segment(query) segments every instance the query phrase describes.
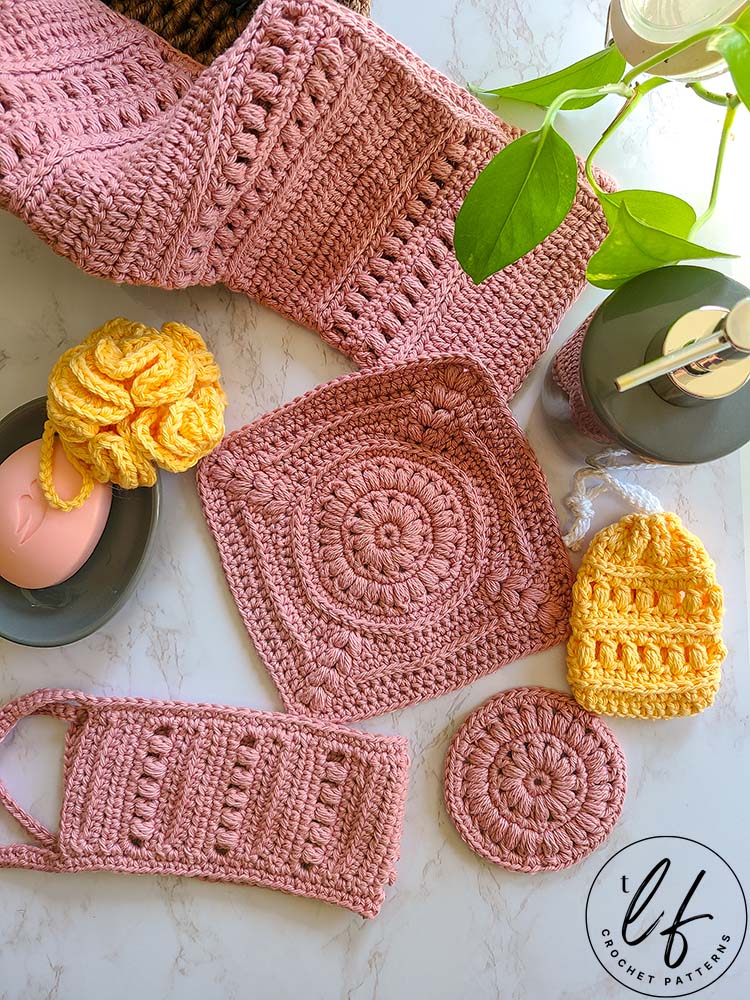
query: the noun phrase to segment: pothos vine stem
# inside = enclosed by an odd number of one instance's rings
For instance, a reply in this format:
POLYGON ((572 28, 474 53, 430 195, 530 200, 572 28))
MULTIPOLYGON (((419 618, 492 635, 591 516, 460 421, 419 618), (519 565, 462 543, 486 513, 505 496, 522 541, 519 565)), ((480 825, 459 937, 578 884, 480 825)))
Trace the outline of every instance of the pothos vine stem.
POLYGON ((689 237, 692 238, 695 234, 708 220, 714 212, 718 197, 720 181, 726 147, 729 135, 740 100, 733 94, 734 100, 727 105, 717 155, 711 192, 708 205, 705 211, 696 221, 690 231, 689 237))
POLYGON ((701 84, 697 82, 693 82, 687 85, 697 96, 708 102, 718 106, 727 107, 734 101, 738 101, 737 95, 732 93, 720 94, 710 91, 701 84))
MULTIPOLYGON (((585 165, 586 176, 597 197, 606 208, 608 196, 595 179, 593 164, 594 158, 613 133, 635 109, 646 94, 660 86, 673 81, 657 76, 651 76, 639 82, 639 76, 665 64, 684 51, 726 30, 722 25, 702 30, 634 66, 618 81, 587 88, 567 90, 554 98, 547 108, 538 132, 540 140, 538 148, 542 147, 544 138, 552 128, 557 114, 574 99, 595 103, 594 99, 615 94, 625 99, 614 118, 603 131, 586 158, 585 165)), ((716 160, 712 188, 707 208, 691 228, 688 239, 711 217, 717 203, 721 173, 729 135, 740 100, 736 93, 723 95, 712 92, 699 83, 694 82, 687 85, 703 100, 726 109, 716 160)), ((641 255, 644 261, 658 259, 644 250, 641 255)), ((723 256, 712 251, 706 251, 706 255, 723 256)), ((654 225, 653 229, 659 233, 661 225, 654 225)), ((664 229, 664 233, 670 236, 670 230, 664 229)), ((650 228, 643 223, 644 232, 650 228)))
POLYGON ((644 61, 636 65, 623 77, 622 82, 627 84, 636 79, 638 75, 647 71, 653 67, 660 65, 697 43, 716 34, 721 30, 721 26, 707 28, 673 45, 644 61))
POLYGON ((599 139, 589 153, 585 162, 585 169, 587 178, 595 192, 601 193, 602 189, 597 182, 593 173, 593 159, 610 136, 633 111, 644 96, 650 91, 671 81, 659 77, 655 77, 631 89, 631 94, 621 107, 618 113, 602 133, 599 139))
POLYGON ((550 104, 540 127, 540 131, 545 131, 550 127, 559 111, 563 109, 565 104, 572 99, 582 99, 605 96, 612 94, 630 98, 634 92, 634 88, 620 82, 590 88, 569 90, 562 93, 550 104))
MULTIPOLYGON (((593 159, 610 136, 637 106, 643 96, 655 88, 671 81, 661 77, 656 77, 639 84, 632 85, 639 75, 665 62, 699 42, 716 34, 721 28, 711 27, 677 43, 658 54, 634 66, 623 77, 618 85, 597 88, 600 94, 618 93, 627 98, 616 116, 604 131, 586 159, 585 168, 587 179, 597 194, 603 193, 593 174, 593 159)), ((733 101, 737 101, 736 95, 728 95, 725 99, 694 83, 693 88, 699 96, 714 103, 725 105, 729 111, 733 101)), ((550 122, 571 96, 571 92, 560 96, 549 108, 542 127, 548 126, 550 122)), ((575 96, 583 96, 585 91, 579 91, 575 96)), ((720 150, 723 159, 723 146, 720 150)), ((720 172, 720 163, 716 164, 720 172)))

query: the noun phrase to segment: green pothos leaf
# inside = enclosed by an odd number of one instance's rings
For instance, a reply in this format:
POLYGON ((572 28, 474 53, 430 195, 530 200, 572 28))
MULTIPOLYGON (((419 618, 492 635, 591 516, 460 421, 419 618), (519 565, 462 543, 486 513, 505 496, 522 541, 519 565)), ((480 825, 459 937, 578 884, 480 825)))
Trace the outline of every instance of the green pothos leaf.
POLYGON ((631 215, 643 223, 671 234, 687 238, 696 220, 696 213, 690 204, 677 196, 662 192, 638 189, 631 189, 609 193, 604 191, 598 195, 610 227, 616 226, 618 209, 624 204, 631 215))
MULTIPOLYGON (((561 70, 530 81, 489 90, 470 88, 477 97, 505 98, 546 108, 565 91, 576 89, 586 89, 619 82, 625 69, 626 61, 613 44, 561 70)), ((601 100, 604 95, 585 98, 571 98, 563 107, 569 110, 587 108, 601 100)))
POLYGON ((479 175, 466 197, 456 219, 454 243, 457 257, 464 270, 478 283, 517 260, 536 246, 559 226, 569 211, 575 197, 577 184, 577 162, 574 152, 565 140, 551 127, 545 130, 529 132, 510 143, 494 157, 479 175))
POLYGON ((648 270, 689 259, 726 258, 734 255, 704 247, 689 240, 647 224, 630 213, 627 202, 623 201, 612 218, 608 217, 610 233, 588 263, 587 277, 590 282, 598 287, 611 289, 648 270))
POLYGON ((750 109, 750 8, 747 8, 735 22, 723 26, 717 34, 708 40, 706 44, 709 49, 719 52, 726 62, 739 97, 745 106, 750 109))

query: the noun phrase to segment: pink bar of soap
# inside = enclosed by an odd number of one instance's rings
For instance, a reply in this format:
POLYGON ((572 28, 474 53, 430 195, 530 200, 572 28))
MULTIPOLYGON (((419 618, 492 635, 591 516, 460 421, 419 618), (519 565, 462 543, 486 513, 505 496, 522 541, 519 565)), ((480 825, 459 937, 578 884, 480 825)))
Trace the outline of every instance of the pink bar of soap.
MULTIPOLYGON (((0 576, 18 587, 36 589, 52 586, 67 580, 88 560, 104 531, 111 505, 111 486, 97 483, 89 499, 78 509, 66 512, 51 507, 44 497, 38 480, 41 440, 36 440, 18 449, 0 465, 0 576)), ((81 488, 81 477, 68 460, 60 444, 56 441, 53 462, 53 480, 59 496, 66 500, 74 497, 81 488)))

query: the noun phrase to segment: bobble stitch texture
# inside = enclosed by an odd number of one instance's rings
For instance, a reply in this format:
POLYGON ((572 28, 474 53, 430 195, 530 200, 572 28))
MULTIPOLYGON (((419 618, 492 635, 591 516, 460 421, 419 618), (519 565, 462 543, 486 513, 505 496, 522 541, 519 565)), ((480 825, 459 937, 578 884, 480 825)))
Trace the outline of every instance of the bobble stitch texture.
MULTIPOLYGON (((237 0, 103 0, 114 10, 132 19, 140 22, 161 36, 174 47, 202 63, 207 64, 231 46, 248 25, 260 4, 261 0, 245 0, 241 3, 237 0)), ((338 0, 349 8, 365 16, 370 14, 370 0, 338 0)))
POLYGON ((204 512, 218 547, 227 579, 246 627, 289 710, 339 721, 375 716, 450 691, 508 663, 567 639, 572 573, 541 468, 486 369, 474 359, 453 355, 380 368, 370 373, 348 375, 320 387, 229 436, 199 467, 198 485, 204 512))
POLYGON ((70 723, 65 736, 63 800, 58 834, 53 834, 20 807, 0 781, 0 801, 36 843, 0 846, 0 868, 25 868, 53 872, 97 871, 195 876, 209 880, 261 886, 335 903, 368 917, 376 916, 395 877, 408 777, 408 743, 403 737, 373 735, 290 715, 227 707, 143 699, 94 697, 77 691, 42 689, 0 707, 0 742, 20 718, 35 714, 51 715, 70 723))
POLYGON ((266 0, 230 49, 204 69, 140 25, 120 16, 96 0, 14 0, 0 5, 0 205, 24 219, 44 241, 84 270, 112 280, 172 288, 223 283, 315 331, 363 368, 425 355, 471 353, 491 368, 506 399, 512 396, 547 345, 562 316, 584 286, 586 263, 607 233, 604 215, 581 170, 577 196, 565 221, 539 246, 477 287, 461 269, 452 247, 455 216, 466 193, 484 164, 520 133, 367 19, 330 0, 266 0))
POLYGON ((445 763, 445 796, 447 809, 462 839, 479 855, 507 869, 526 873, 557 870, 576 864, 605 841, 622 811, 626 789, 626 762, 620 746, 608 727, 597 717, 579 707, 569 695, 538 687, 512 689, 495 696, 470 715, 453 737, 445 763))
POLYGON ((574 695, 582 706, 605 715, 663 718, 696 714, 712 704, 721 680, 720 665, 727 653, 720 634, 723 616, 723 592, 715 577, 715 566, 699 539, 684 528, 676 513, 631 514, 596 534, 583 560, 573 590, 572 631, 568 646, 568 679, 574 695))

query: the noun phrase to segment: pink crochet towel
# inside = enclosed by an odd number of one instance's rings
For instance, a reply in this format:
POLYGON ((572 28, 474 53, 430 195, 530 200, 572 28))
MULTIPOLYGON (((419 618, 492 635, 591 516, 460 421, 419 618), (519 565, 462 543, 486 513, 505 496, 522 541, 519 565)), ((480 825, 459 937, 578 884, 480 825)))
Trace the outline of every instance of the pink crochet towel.
POLYGON ((387 887, 395 878, 408 774, 408 744, 404 738, 372 735, 293 716, 235 708, 131 698, 104 698, 66 690, 44 689, 9 702, 0 711, 0 741, 20 719, 33 714, 50 715, 68 722, 64 754, 64 791, 59 832, 54 835, 17 804, 0 782, 0 799, 35 843, 0 847, 0 868, 26 868, 52 872, 107 871, 190 876, 273 888, 338 904, 368 917, 377 916, 387 887))
POLYGON ((563 641, 568 634, 572 573, 544 476, 532 451, 486 369, 474 359, 452 355, 347 376, 321 386, 230 436, 199 466, 198 483, 203 507, 242 619, 289 710, 338 721, 376 716, 455 689, 508 663, 563 641))
POLYGON ((331 0, 266 0, 236 43, 206 69, 172 49, 160 37, 93 0, 1 0, 0 13, 0 204, 26 221, 55 250, 89 272, 118 281, 176 287, 223 282, 315 330, 364 368, 379 360, 394 362, 417 355, 462 351, 479 357, 492 368, 506 398, 512 395, 547 344, 562 315, 583 286, 586 263, 607 231, 598 203, 583 179, 569 217, 537 249, 478 287, 459 268, 452 245, 455 215, 478 171, 518 132, 371 22, 331 0))

